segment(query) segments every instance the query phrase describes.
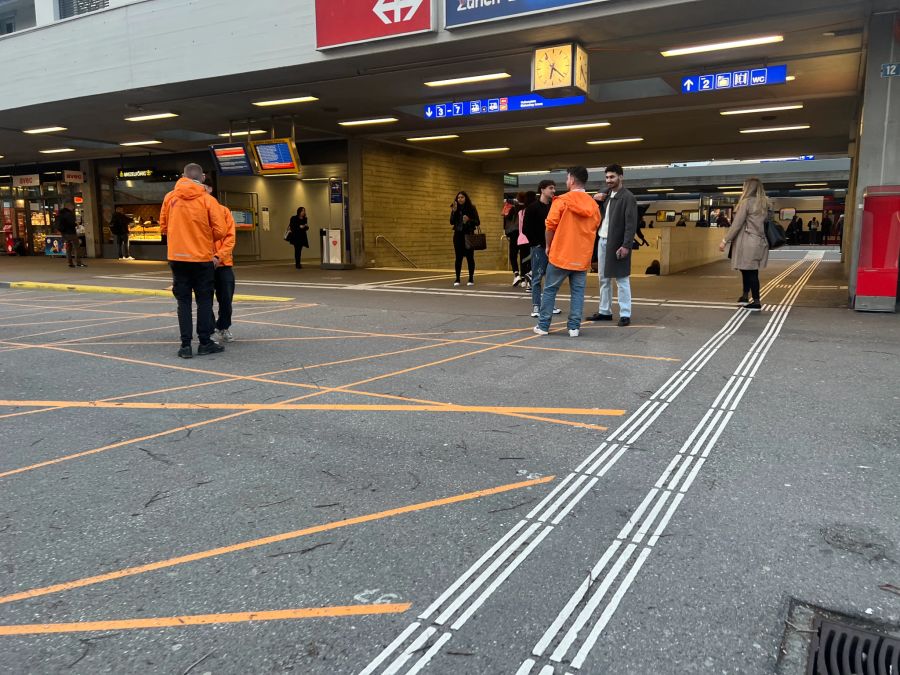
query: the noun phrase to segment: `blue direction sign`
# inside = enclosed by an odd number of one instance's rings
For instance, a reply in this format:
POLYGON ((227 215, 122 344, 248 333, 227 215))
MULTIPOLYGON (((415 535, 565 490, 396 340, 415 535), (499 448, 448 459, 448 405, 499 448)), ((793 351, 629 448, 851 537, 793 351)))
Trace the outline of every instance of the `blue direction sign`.
POLYGON ((425 119, 445 118, 519 111, 580 105, 587 99, 583 96, 575 96, 559 98, 545 98, 537 94, 528 94, 516 96, 485 99, 478 99, 465 101, 425 105, 423 113, 425 119))
POLYGON ((885 78, 890 77, 895 77, 900 76, 900 63, 887 63, 881 65, 881 77, 885 78))
POLYGON ((550 11, 571 6, 600 3, 608 0, 444 0, 445 16, 445 25, 449 29, 472 24, 506 19, 512 17, 550 11))
POLYGON ((752 69, 747 68, 713 75, 706 75, 686 76, 681 79, 681 92, 687 94, 698 92, 721 90, 735 88, 779 84, 784 84, 787 80, 787 65, 779 65, 764 68, 752 69))

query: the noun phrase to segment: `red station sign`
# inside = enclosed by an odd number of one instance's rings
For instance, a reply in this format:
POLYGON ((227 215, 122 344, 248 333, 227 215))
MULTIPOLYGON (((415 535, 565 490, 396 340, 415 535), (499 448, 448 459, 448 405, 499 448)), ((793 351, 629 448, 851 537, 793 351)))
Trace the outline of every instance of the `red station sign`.
POLYGON ((434 31, 433 0, 315 0, 317 49, 324 49, 425 32, 434 31))

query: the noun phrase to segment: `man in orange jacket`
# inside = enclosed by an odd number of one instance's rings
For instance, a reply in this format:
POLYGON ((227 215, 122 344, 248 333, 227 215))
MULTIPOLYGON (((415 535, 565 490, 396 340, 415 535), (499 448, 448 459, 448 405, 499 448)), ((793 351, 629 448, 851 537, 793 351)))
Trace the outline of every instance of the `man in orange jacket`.
POLYGON ((587 273, 590 268, 596 232, 600 224, 600 214, 598 204, 585 191, 589 171, 583 167, 568 168, 566 185, 569 191, 553 201, 546 221, 546 248, 549 261, 546 269, 538 325, 533 328, 537 335, 547 335, 558 289, 565 280, 569 280, 571 301, 567 325, 570 338, 578 337, 581 324, 587 273))
POLYGON ((212 318, 212 306, 214 283, 214 258, 215 244, 228 236, 228 227, 218 201, 208 194, 202 183, 205 177, 202 167, 193 163, 185 166, 183 176, 178 180, 174 189, 165 196, 160 215, 161 232, 167 239, 169 264, 173 274, 173 294, 178 302, 178 314, 181 342, 178 357, 192 359, 193 353, 191 344, 193 335, 192 294, 197 297, 197 332, 200 344, 197 351, 198 356, 222 352, 225 348, 210 340, 214 329, 212 318))
MULTIPOLYGON (((214 317, 217 343, 232 342, 234 338, 230 330, 232 322, 233 307, 233 299, 235 288, 235 279, 233 269, 233 252, 236 241, 236 224, 230 210, 227 206, 221 205, 222 213, 228 227, 228 232, 225 238, 215 242, 214 263, 214 282, 215 298, 218 304, 218 318, 214 317)), ((208 194, 212 194, 213 188, 208 178, 204 182, 204 186, 208 194)))

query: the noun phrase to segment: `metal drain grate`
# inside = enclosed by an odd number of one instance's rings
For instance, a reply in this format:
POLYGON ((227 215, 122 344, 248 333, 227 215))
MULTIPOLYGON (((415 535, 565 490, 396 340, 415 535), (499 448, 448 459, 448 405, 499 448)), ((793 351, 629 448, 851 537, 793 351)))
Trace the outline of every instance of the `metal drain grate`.
POLYGON ((900 640, 875 633, 858 629, 849 625, 819 618, 814 625, 816 632, 810 645, 810 655, 807 675, 900 675, 900 640))

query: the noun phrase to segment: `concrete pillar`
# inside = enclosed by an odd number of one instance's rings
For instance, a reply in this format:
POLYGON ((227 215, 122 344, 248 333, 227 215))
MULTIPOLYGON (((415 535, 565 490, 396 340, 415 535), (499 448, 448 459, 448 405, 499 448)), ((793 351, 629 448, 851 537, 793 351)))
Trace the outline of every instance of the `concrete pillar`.
POLYGON ((865 82, 859 140, 854 163, 855 181, 852 181, 847 196, 844 241, 849 242, 850 262, 849 292, 852 299, 856 294, 856 273, 860 242, 860 231, 858 224, 862 221, 863 199, 867 187, 871 186, 900 184, 900 78, 880 76, 882 64, 900 62, 900 11, 894 10, 873 13, 869 21, 865 73, 865 82))
POLYGON ((82 206, 82 222, 85 228, 85 240, 88 257, 102 257, 103 229, 103 221, 97 191, 97 177, 95 171, 95 162, 86 160, 80 162, 80 168, 86 180, 82 186, 82 196, 84 200, 82 206))
POLYGON ((41 26, 53 23, 59 18, 59 9, 58 0, 34 0, 35 16, 37 26, 41 26))
POLYGON ((351 247, 351 262, 358 268, 366 267, 368 263, 366 256, 363 214, 363 150, 362 141, 351 138, 348 142, 348 186, 351 247))

